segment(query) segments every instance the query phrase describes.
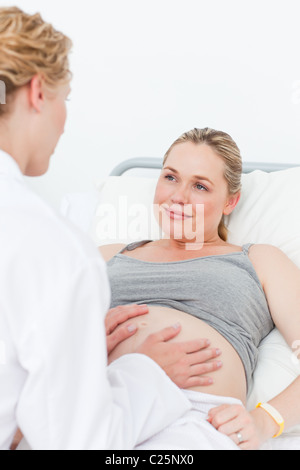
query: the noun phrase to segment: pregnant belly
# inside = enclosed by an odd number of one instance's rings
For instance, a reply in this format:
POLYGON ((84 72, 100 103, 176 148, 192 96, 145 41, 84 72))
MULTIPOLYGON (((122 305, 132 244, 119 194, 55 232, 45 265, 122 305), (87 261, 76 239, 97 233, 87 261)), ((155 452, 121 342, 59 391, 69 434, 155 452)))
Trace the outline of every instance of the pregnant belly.
POLYGON ((172 340, 174 342, 187 341, 199 338, 209 339, 213 348, 219 348, 222 352, 220 359, 223 364, 222 368, 208 375, 215 381, 212 385, 192 388, 192 390, 210 394, 232 397, 240 399, 244 404, 246 400, 246 379, 243 365, 239 356, 235 350, 227 340, 213 328, 201 320, 189 314, 174 309, 157 306, 148 306, 150 310, 148 314, 129 321, 125 323, 134 323, 138 326, 138 330, 136 334, 119 344, 110 355, 108 359, 110 363, 123 355, 135 352, 136 348, 144 341, 149 334, 156 332, 165 327, 170 326, 177 322, 181 323, 182 329, 178 336, 172 340))

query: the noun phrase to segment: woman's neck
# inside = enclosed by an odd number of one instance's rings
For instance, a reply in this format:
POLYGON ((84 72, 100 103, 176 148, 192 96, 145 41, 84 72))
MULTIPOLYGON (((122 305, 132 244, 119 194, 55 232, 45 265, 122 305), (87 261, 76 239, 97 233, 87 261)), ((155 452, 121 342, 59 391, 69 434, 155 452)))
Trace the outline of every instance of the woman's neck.
POLYGON ((227 244, 219 237, 218 233, 201 242, 195 241, 197 242, 187 242, 182 240, 178 240, 170 238, 164 238, 160 240, 160 244, 166 248, 173 251, 199 251, 202 249, 227 244))

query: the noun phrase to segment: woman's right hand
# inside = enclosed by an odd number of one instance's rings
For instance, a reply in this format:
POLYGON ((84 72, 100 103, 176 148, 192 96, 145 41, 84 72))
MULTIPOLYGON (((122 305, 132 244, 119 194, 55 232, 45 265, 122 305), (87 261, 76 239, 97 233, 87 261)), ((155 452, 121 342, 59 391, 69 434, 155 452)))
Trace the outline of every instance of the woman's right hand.
POLYGON ((177 324, 170 327, 165 328, 156 333, 149 335, 143 343, 139 346, 135 352, 147 355, 158 364, 178 387, 185 389, 200 386, 208 386, 213 384, 213 379, 206 375, 221 368, 222 364, 220 360, 211 361, 220 356, 221 351, 215 348, 209 348, 210 342, 205 339, 200 339, 183 342, 170 342, 170 340, 177 336, 181 330, 181 325, 177 324))

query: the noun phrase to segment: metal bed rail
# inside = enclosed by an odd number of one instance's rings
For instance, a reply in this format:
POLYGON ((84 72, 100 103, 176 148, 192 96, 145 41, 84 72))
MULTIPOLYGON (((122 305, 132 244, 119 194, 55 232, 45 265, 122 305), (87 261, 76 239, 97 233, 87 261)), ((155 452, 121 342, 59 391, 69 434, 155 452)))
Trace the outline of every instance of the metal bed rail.
MULTIPOLYGON (((138 157, 123 161, 114 168, 110 174, 110 176, 120 176, 129 170, 138 168, 145 169, 162 169, 162 159, 158 158, 146 157, 138 157)), ((256 162, 244 162, 243 165, 243 173, 249 173, 256 170, 260 170, 266 172, 270 172, 279 171, 300 166, 296 164, 262 163, 256 162)))

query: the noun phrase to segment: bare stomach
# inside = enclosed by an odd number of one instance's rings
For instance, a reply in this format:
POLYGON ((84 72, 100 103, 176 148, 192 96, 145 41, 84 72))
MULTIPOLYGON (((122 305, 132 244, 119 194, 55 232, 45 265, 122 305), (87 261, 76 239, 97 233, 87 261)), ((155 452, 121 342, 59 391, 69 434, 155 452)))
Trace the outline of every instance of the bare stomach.
POLYGON ((133 320, 132 319, 125 323, 135 323, 138 327, 137 333, 120 344, 113 350, 108 359, 110 363, 123 355, 135 352, 136 348, 145 340, 148 335, 158 331, 163 328, 172 325, 177 322, 181 323, 182 329, 178 336, 172 340, 177 342, 193 340, 198 338, 209 339, 213 348, 219 348, 222 352, 220 358, 223 364, 222 368, 208 375, 214 380, 213 385, 192 388, 192 390, 210 394, 238 398, 245 404, 246 398, 246 379, 243 364, 238 354, 228 341, 214 329, 201 320, 189 314, 174 309, 157 306, 148 306, 149 313, 133 320))

